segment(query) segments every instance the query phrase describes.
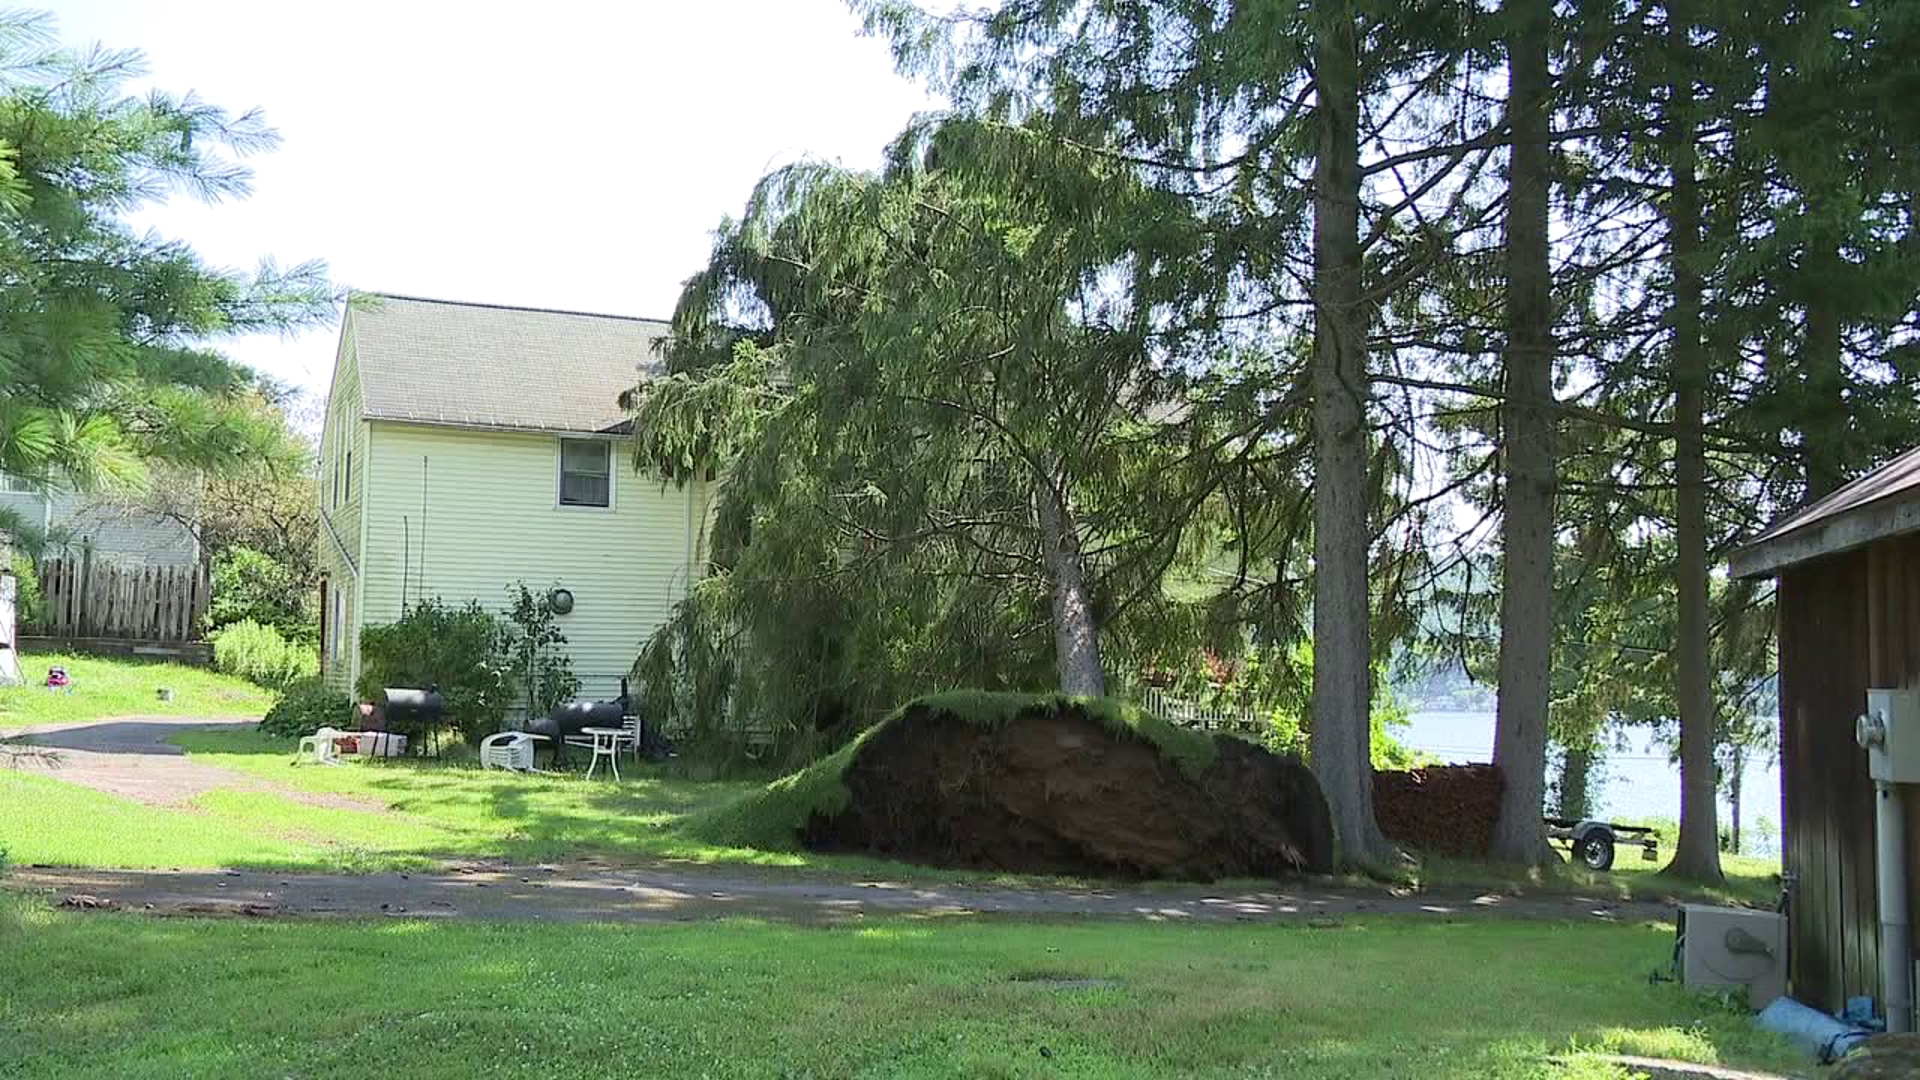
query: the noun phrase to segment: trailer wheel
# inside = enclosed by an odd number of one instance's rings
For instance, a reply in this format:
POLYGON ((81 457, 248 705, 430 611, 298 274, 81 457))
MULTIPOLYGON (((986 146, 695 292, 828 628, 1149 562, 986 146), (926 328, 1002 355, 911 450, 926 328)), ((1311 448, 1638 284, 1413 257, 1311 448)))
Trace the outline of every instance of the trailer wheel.
POLYGON ((1573 853, 1578 860, 1591 870, 1603 872, 1610 869, 1615 859, 1615 843, 1610 833, 1604 830, 1597 830, 1587 834, 1574 843, 1573 853))

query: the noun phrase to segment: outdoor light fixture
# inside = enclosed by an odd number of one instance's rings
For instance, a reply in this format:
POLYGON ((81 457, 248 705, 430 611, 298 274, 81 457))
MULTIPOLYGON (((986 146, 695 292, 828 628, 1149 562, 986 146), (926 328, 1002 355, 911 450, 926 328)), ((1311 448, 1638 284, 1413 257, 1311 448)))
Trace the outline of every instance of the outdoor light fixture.
POLYGON ((556 587, 548 593, 547 602, 550 610, 557 615, 564 615, 570 613, 574 607, 574 596, 570 590, 564 588, 556 587))

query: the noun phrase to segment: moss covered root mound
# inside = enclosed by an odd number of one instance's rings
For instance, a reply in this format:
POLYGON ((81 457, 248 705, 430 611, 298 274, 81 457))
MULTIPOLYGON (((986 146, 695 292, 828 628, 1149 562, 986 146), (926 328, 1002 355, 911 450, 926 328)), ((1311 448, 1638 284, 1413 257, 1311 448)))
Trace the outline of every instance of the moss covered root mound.
POLYGON ((1268 877, 1330 869, 1333 853, 1329 814, 1317 781, 1302 763, 1241 740, 1176 729, 1131 707, 1107 700, 971 692, 931 696, 911 702, 840 752, 729 808, 706 824, 718 839, 744 843, 799 843, 814 850, 875 855, 929 865, 1052 874, 1207 880, 1225 877, 1268 877))

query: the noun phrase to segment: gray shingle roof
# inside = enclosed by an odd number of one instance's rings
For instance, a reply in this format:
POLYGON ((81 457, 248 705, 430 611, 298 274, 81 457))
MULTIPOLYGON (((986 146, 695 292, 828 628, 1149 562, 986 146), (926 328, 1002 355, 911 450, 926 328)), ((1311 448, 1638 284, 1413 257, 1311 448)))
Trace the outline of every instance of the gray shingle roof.
POLYGON ((665 322, 628 317, 445 301, 361 292, 349 311, 366 418, 493 429, 590 433, 624 431, 627 418, 616 398, 661 364, 654 345, 669 331, 665 322))
POLYGON ((1732 555, 1731 570, 1736 577, 1766 576, 1793 565, 1856 548, 1890 536, 1920 531, 1920 447, 1898 456, 1856 480, 1837 489, 1765 529, 1732 555))

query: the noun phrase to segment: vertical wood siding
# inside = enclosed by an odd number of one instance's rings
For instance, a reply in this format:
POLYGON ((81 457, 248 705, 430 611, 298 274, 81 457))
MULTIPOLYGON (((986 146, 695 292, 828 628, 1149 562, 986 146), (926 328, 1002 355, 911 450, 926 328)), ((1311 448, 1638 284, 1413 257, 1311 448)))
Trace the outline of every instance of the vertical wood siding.
MULTIPOLYGON (((1920 687, 1920 536, 1907 536, 1787 570, 1779 583, 1779 620, 1785 864, 1798 877, 1791 931, 1795 995, 1817 1007, 1838 1010, 1849 995, 1879 995, 1874 839, 1874 801, 1864 753, 1854 742, 1854 725, 1869 687, 1920 687)), ((1908 820, 1920 828, 1920 800, 1906 796, 1908 820)), ((1920 858, 1911 858, 1909 878, 1920 877, 1920 858)))

